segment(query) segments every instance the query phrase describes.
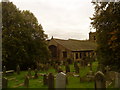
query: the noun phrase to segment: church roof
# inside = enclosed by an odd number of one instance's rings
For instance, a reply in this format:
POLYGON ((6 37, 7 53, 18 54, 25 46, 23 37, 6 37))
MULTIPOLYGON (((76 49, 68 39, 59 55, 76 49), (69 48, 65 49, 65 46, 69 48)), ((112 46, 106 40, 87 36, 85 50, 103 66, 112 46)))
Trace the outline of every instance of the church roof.
POLYGON ((95 50, 96 48, 96 43, 94 42, 92 42, 88 40, 77 40, 71 39, 67 40, 57 39, 54 38, 55 41, 64 47, 72 51, 86 51, 95 50))

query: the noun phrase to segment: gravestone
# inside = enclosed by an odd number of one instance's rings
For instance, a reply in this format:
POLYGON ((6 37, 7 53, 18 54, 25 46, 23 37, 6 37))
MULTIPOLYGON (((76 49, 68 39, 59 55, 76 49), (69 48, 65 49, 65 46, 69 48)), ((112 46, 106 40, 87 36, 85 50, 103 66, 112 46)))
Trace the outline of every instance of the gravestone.
POLYGON ((37 79, 38 77, 38 72, 36 68, 35 71, 34 79, 37 79))
POLYGON ((115 88, 120 88, 120 73, 116 72, 115 75, 115 88))
POLYGON ((17 65, 16 70, 17 74, 20 74, 20 67, 21 66, 17 65))
POLYGON ((105 75, 100 71, 98 71, 95 75, 95 90, 100 90, 98 89, 103 90, 106 88, 106 84, 105 75))
POLYGON ((49 90, 53 90, 54 88, 54 75, 51 73, 49 73, 48 78, 48 88, 49 90))
POLYGON ((28 68, 28 74, 26 74, 30 77, 28 78, 31 78, 31 68, 28 68))
POLYGON ((43 79, 43 85, 48 85, 48 78, 46 74, 44 74, 43 79))
POLYGON ((106 73, 107 75, 110 69, 110 67, 108 66, 105 67, 106 73))
POLYGON ((76 68, 77 64, 76 60, 74 63, 74 68, 76 68))
POLYGON ((62 88, 63 89, 67 88, 66 87, 66 74, 62 72, 61 72, 57 74, 56 79, 56 89, 62 88))
POLYGON ((75 68, 75 73, 79 73, 79 66, 77 64, 75 68))
POLYGON ((8 79, 6 77, 2 77, 2 88, 7 88, 8 86, 8 79))
POLYGON ((6 76, 6 66, 4 66, 3 69, 3 76, 6 76))
POLYGON ((24 86, 28 88, 29 86, 29 78, 26 74, 24 82, 24 86))
POLYGON ((66 66, 66 73, 70 72, 70 68, 68 64, 66 66))

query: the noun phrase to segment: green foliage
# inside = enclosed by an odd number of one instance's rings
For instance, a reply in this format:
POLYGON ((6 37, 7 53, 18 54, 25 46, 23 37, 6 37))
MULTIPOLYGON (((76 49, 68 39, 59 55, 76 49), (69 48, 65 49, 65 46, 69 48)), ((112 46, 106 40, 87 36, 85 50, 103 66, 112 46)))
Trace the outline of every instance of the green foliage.
POLYGON ((111 67, 111 69, 116 71, 120 71, 120 54, 119 56, 120 50, 120 2, 116 3, 109 3, 105 2, 103 3, 99 3, 95 4, 95 13, 91 19, 92 20, 93 20, 91 24, 92 24, 92 26, 96 29, 97 33, 97 45, 98 43, 97 52, 97 57, 99 61, 99 63, 103 64, 105 66, 107 65, 111 67))
POLYGON ((36 62, 47 62, 45 61, 49 59, 49 54, 46 41, 47 37, 47 35, 45 35, 42 27, 38 22, 35 16, 29 11, 21 11, 17 8, 16 7, 12 2, 2 2, 2 20, 3 24, 2 29, 2 46, 3 44, 2 50, 3 54, 2 55, 3 61, 3 65, 6 65, 7 67, 7 69, 15 69, 15 67, 19 64, 21 68, 22 69, 26 69, 31 66, 36 64, 36 62))

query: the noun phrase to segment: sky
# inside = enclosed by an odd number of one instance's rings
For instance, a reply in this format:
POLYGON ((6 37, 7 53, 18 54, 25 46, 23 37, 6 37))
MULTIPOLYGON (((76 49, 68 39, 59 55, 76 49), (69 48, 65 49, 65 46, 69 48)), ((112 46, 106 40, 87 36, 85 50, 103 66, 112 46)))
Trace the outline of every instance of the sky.
MULTIPOLYGON (((73 39, 84 40, 89 38, 90 26, 90 21, 91 23, 90 17, 92 17, 94 13, 94 7, 91 2, 93 0, 9 0, 11 1, 21 10, 28 10, 33 13, 38 20, 39 24, 41 24, 45 32, 48 36, 48 38, 51 38, 53 36, 54 38, 65 39, 73 39)), ((94 31, 92 32, 96 31, 94 29, 90 31, 94 31)))

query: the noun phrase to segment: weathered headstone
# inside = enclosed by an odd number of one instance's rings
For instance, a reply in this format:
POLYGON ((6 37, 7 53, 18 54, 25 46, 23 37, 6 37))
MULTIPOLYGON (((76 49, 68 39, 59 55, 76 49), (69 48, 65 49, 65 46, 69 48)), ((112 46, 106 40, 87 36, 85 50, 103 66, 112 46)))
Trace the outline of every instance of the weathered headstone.
POLYGON ((51 73, 49 73, 48 78, 48 88, 49 90, 53 90, 54 88, 54 75, 51 73))
POLYGON ((56 88, 59 89, 60 88, 65 89, 66 87, 66 74, 62 72, 61 72, 57 74, 56 79, 56 88))
POLYGON ((115 77, 115 88, 120 88, 120 73, 116 72, 115 77))
POLYGON ((34 79, 37 79, 38 77, 38 72, 36 68, 35 71, 34 79))
POLYGON ((6 66, 4 66, 3 69, 3 76, 6 76, 6 66))
POLYGON ((24 86, 28 88, 29 86, 29 78, 26 74, 24 82, 24 86))
POLYGON ((106 84, 105 75, 100 71, 98 71, 95 75, 95 90, 101 89, 102 90, 106 88, 106 84))
POLYGON ((43 85, 48 85, 48 78, 46 74, 44 74, 43 79, 43 85))
POLYGON ((28 78, 31 78, 31 68, 28 68, 28 74, 26 74, 30 77, 28 78))
POLYGON ((20 67, 21 66, 17 65, 16 70, 17 74, 20 74, 20 67))
POLYGON ((7 88, 8 86, 8 79, 6 77, 2 77, 2 88, 7 88))
POLYGON ((68 64, 66 66, 66 73, 70 72, 70 68, 68 64))

